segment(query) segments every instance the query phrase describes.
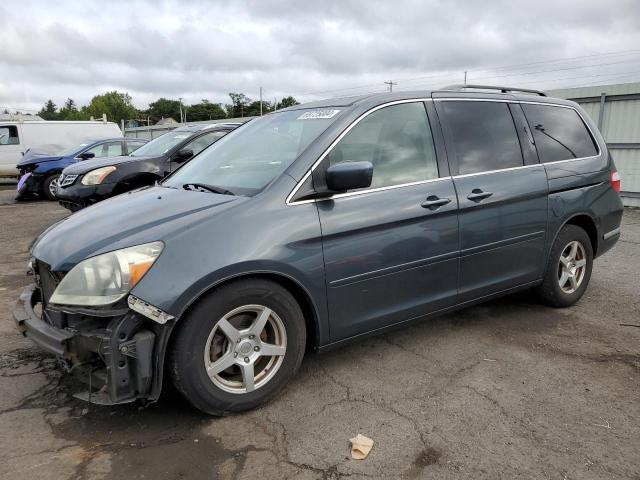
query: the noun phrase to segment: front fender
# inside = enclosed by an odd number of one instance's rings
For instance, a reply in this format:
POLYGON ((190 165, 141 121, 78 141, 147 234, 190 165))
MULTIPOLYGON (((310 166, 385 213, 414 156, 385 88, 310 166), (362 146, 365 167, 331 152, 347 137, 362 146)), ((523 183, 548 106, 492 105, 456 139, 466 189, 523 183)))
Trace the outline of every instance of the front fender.
MULTIPOLYGON (((312 203, 290 207, 285 205, 283 197, 276 188, 277 196, 259 195, 242 202, 232 202, 227 210, 214 212, 203 212, 198 221, 178 227, 179 221, 174 224, 171 234, 161 237, 166 246, 155 264, 132 291, 134 295, 179 319, 188 307, 203 294, 223 282, 236 277, 263 274, 280 276, 293 282, 306 292, 317 313, 319 324, 320 341, 329 335, 321 232, 316 205, 312 203)), ((293 188, 293 179, 287 178, 287 189, 293 188)), ((192 195, 211 195, 193 191, 192 195)))

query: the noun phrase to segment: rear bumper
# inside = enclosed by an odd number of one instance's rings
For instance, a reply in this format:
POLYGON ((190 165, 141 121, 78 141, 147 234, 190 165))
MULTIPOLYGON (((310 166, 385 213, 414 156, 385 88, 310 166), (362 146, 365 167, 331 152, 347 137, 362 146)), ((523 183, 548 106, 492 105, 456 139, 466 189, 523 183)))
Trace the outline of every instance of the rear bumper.
POLYGON ((98 404, 120 404, 137 400, 154 401, 159 397, 162 380, 162 367, 165 347, 172 325, 159 325, 128 309, 111 312, 107 315, 91 317, 84 311, 80 313, 48 307, 44 309, 41 318, 34 308, 41 303, 40 289, 33 285, 23 289, 13 313, 18 330, 42 349, 59 357, 69 372, 85 385, 77 397, 98 404))
POLYGON ((599 245, 597 255, 598 257, 610 250, 618 241, 621 235, 621 229, 622 228, 618 227, 614 229, 607 232, 604 232, 599 240, 599 245))

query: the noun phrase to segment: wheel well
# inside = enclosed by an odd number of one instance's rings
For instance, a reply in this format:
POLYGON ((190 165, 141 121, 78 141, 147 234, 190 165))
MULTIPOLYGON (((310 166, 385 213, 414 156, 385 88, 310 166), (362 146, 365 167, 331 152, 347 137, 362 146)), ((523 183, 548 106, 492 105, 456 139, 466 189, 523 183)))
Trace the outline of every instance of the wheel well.
POLYGON ((570 219, 565 223, 577 226, 583 229, 589 236, 594 254, 595 257, 598 245, 598 238, 597 229, 595 223, 593 219, 587 215, 578 215, 570 219))
MULTIPOLYGON (((277 283, 291 293, 299 305, 303 313, 307 334, 307 350, 311 350, 316 347, 318 339, 318 318, 310 296, 302 286, 290 278, 283 275, 272 273, 256 273, 232 277, 217 284, 200 294, 196 300, 192 302, 181 316, 185 315, 203 298, 214 290, 237 280, 252 279, 260 279, 269 280, 277 283)), ((180 321, 178 321, 177 327, 180 328, 180 321)))

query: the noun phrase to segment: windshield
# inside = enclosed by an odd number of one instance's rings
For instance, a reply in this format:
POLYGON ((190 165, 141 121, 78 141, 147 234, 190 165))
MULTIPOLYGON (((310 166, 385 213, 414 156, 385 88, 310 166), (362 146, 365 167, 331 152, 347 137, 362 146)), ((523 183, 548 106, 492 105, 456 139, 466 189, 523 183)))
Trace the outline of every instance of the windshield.
POLYGON ((83 144, 75 145, 73 146, 63 150, 58 153, 57 156, 70 156, 74 155, 79 152, 84 148, 90 144, 88 143, 81 143, 83 144))
POLYGON ((288 167, 308 145, 324 131, 334 120, 340 110, 314 109, 288 111, 270 114, 252 121, 227 135, 201 153, 165 180, 162 185, 177 188, 186 188, 185 185, 196 184, 219 187, 237 195, 255 195, 288 167))
POLYGON ((192 136, 195 132, 174 130, 165 134, 150 141, 143 146, 139 148, 129 156, 137 157, 140 156, 159 156, 164 154, 170 150, 178 144, 192 136))

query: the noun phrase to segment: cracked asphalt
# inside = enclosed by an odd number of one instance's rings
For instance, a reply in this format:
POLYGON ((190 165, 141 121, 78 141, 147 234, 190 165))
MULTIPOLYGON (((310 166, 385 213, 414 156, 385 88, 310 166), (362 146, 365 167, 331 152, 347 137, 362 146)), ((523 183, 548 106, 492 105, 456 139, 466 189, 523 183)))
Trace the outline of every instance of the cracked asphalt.
POLYGON ((21 289, 31 281, 25 274, 29 242, 39 232, 68 213, 52 202, 13 203, 13 191, 0 190, 0 434, 0 479, 122 479, 285 478, 318 479, 349 478, 520 479, 640 479, 640 210, 625 211, 622 238, 615 249, 596 261, 589 289, 578 305, 562 311, 541 306, 526 292, 413 325, 383 336, 370 338, 323 355, 308 355, 297 377, 278 398, 255 411, 223 418, 209 418, 197 412, 172 391, 166 391, 158 403, 142 410, 136 405, 105 407, 87 405, 71 397, 68 379, 57 370, 55 361, 17 334, 10 313, 21 289), (348 440, 359 432, 374 439, 375 446, 365 461, 350 460, 348 440))

